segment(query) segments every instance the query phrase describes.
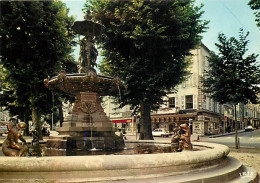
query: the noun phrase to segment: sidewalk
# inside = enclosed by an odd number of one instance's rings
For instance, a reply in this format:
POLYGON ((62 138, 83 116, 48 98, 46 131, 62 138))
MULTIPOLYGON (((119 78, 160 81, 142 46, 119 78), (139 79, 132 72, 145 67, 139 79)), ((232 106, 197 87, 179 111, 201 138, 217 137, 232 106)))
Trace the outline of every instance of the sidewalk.
MULTIPOLYGON (((135 133, 129 133, 124 135, 126 136, 126 137, 128 141, 132 141, 139 140, 139 134, 138 132, 137 137, 135 133)), ((231 133, 215 134, 217 135, 203 136, 202 138, 214 138, 218 137, 232 135, 236 133, 234 132, 229 132, 231 133)), ((32 139, 32 137, 30 136, 23 136, 27 143, 31 143, 32 139)), ((4 136, 0 136, 0 146, 2 146, 2 144, 4 141, 6 137, 6 135, 2 135, 4 136)), ((47 136, 42 137, 45 139, 41 140, 40 139, 40 143, 45 143, 48 138, 50 138, 47 136)), ((164 141, 167 139, 163 138, 154 138, 156 139, 151 141, 164 141)), ((50 136, 54 136, 58 135, 58 132, 54 131, 51 131, 51 132, 50 136)), ((246 131, 244 130, 239 130, 238 133, 242 133, 246 131)), ((170 142, 171 136, 167 138, 170 142)), ((192 139, 197 138, 195 137, 193 138, 193 134, 191 137, 192 139)), ((200 135, 199 138, 201 138, 202 137, 200 135)))
MULTIPOLYGON (((226 133, 225 133, 213 135, 204 136, 204 137, 213 138, 224 136, 232 135, 236 133, 233 131, 234 132, 226 133)), ((238 133, 243 133, 246 131, 244 130, 238 130, 238 133)))
MULTIPOLYGON (((209 138, 214 138, 223 136, 227 136, 235 134, 235 132, 232 132, 228 133, 223 133, 214 135, 210 135, 200 136, 198 137, 209 138)), ((128 138, 130 137, 131 140, 138 140, 139 138, 139 134, 138 132, 137 137, 135 133, 127 133, 124 135, 128 138)), ((239 130, 238 133, 243 133, 246 131, 244 130, 239 130)), ((192 138, 193 135, 192 134, 191 137, 192 138)), ((194 135, 194 136, 198 136, 196 135, 194 135)))

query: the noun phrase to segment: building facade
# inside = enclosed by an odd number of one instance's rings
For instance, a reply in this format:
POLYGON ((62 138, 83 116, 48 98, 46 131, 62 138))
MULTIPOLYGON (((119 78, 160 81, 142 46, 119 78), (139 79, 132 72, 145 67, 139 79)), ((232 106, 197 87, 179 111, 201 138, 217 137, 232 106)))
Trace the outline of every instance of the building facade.
POLYGON ((132 111, 133 112, 130 108, 130 106, 125 106, 122 108, 118 108, 118 105, 114 103, 112 97, 107 96, 102 98, 102 106, 106 114, 110 119, 110 120, 113 124, 114 127, 118 129, 117 130, 122 132, 125 133, 134 133, 138 130, 137 129, 136 117, 132 115, 132 111))
POLYGON ((186 123, 190 125, 192 133, 200 135, 210 134, 214 134, 219 133, 223 131, 224 123, 224 106, 219 104, 209 97, 211 96, 202 92, 202 80, 204 72, 208 69, 208 63, 207 58, 209 55, 209 49, 205 45, 201 44, 201 46, 191 52, 192 54, 192 63, 189 68, 191 74, 189 78, 175 89, 179 92, 175 93, 170 93, 164 98, 165 104, 161 105, 157 111, 153 111, 151 115, 151 120, 154 128, 165 128, 171 132, 174 128, 178 127, 182 123, 186 123))
POLYGON ((10 117, 9 114, 9 112, 5 110, 1 110, 0 113, 0 121, 8 121, 10 117))
MULTIPOLYGON (((180 124, 185 123, 189 124, 193 134, 197 134, 201 136, 206 135, 230 132, 235 129, 235 114, 237 115, 238 127, 239 129, 243 129, 248 125, 253 125, 255 128, 259 126, 260 116, 260 109, 259 105, 248 104, 246 105, 240 104, 236 106, 236 114, 234 111, 234 106, 227 104, 222 105, 212 99, 209 94, 203 93, 202 80, 205 70, 208 70, 209 64, 207 58, 209 55, 210 50, 202 43, 197 49, 191 51, 192 55, 191 57, 192 63, 189 68, 191 74, 188 79, 176 88, 178 92, 169 92, 164 99, 165 103, 160 106, 157 110, 151 112, 151 118, 152 128, 164 128, 172 132, 174 128, 179 127, 180 124)), ((127 106, 121 109, 116 109, 117 107, 109 97, 104 97, 103 100, 105 112, 110 118, 114 126, 128 133, 131 132, 138 132, 138 118, 132 116, 132 112, 129 106, 127 106)))

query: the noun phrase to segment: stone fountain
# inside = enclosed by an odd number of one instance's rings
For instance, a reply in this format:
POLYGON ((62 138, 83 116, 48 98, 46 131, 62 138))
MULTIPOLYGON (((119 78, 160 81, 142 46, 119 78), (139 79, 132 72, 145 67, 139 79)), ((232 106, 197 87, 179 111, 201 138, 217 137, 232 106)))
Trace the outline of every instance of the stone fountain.
POLYGON ((119 149, 123 147, 124 143, 122 137, 115 135, 115 130, 112 126, 112 124, 101 106, 100 100, 100 96, 119 94, 119 89, 123 87, 118 78, 100 75, 97 74, 95 69, 98 52, 94 44, 93 38, 101 34, 102 25, 91 20, 89 17, 87 20, 75 22, 72 28, 76 34, 85 36, 80 41, 80 52, 78 69, 78 73, 68 74, 64 71, 61 71, 56 77, 45 79, 44 82, 46 87, 53 91, 64 92, 76 96, 74 105, 69 115, 65 118, 62 126, 56 130, 60 134, 53 138, 50 138, 47 142, 47 148, 64 149, 68 150, 75 149, 79 149, 83 150, 90 149, 119 149))
MULTIPOLYGON (((142 182, 153 183, 162 182, 166 183, 179 182, 243 182, 259 182, 258 173, 251 167, 245 166, 239 161, 228 156, 229 150, 227 146, 216 144, 197 142, 191 143, 199 151, 187 151, 172 153, 144 154, 114 155, 72 156, 24 157, 8 157, 0 156, 0 182, 103 182, 118 182, 131 183, 142 182)), ((56 149, 64 149, 68 151, 72 149, 78 149, 82 150, 93 149, 121 149, 124 145, 123 138, 115 135, 112 125, 102 108, 100 102, 99 97, 103 95, 112 95, 118 92, 118 89, 123 87, 118 79, 110 77, 98 75, 94 68, 96 64, 97 51, 94 46, 93 42, 93 38, 101 33, 102 25, 89 20, 75 22, 73 28, 76 33, 85 36, 80 42, 79 73, 69 74, 62 70, 56 77, 45 79, 45 86, 54 91, 60 91, 77 96, 72 110, 69 115, 65 119, 62 127, 58 128, 59 135, 49 138, 46 145, 53 151, 56 149)), ((171 145, 170 140, 162 141, 145 141, 127 140, 126 143, 139 143, 171 145)))

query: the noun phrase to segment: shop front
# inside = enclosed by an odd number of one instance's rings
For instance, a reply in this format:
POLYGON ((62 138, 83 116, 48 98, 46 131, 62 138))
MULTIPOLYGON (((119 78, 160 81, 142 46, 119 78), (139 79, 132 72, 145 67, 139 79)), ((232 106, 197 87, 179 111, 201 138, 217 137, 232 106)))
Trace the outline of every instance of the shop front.
POLYGON ((191 114, 170 114, 166 115, 153 115, 151 116, 152 128, 153 130, 157 128, 163 128, 169 131, 169 132, 173 132, 174 127, 175 128, 178 128, 181 124, 185 123, 190 124, 191 119, 192 120, 195 120, 195 116, 194 116, 191 114))
POLYGON ((119 131, 125 134, 125 133, 130 132, 134 131, 133 130, 133 120, 131 119, 116 119, 118 120, 113 120, 111 121, 115 128, 117 128, 117 131, 119 131))

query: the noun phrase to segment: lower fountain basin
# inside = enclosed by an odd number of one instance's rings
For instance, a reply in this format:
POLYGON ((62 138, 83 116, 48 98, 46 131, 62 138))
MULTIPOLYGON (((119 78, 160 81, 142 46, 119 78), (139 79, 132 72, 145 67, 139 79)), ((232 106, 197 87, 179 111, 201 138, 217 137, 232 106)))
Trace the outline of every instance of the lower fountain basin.
MULTIPOLYGON (((117 149, 105 149, 97 148, 97 146, 92 146, 90 145, 88 149, 82 150, 82 148, 78 149, 76 148, 68 150, 52 148, 47 148, 45 144, 40 144, 40 146, 34 146, 34 148, 30 148, 29 155, 30 156, 79 156, 100 155, 126 155, 147 154, 153 154, 168 153, 172 153, 176 152, 177 154, 178 144, 157 144, 145 143, 139 142, 141 143, 126 143, 124 147, 125 148, 117 149)), ((199 146, 194 146, 192 151, 202 151, 208 148, 209 147, 199 146)))
POLYGON ((243 166, 241 162, 233 158, 227 156, 229 152, 229 148, 223 145, 210 143, 195 142, 192 146, 201 147, 199 151, 187 151, 172 153, 146 154, 122 155, 106 155, 84 156, 63 156, 41 157, 0 157, 0 182, 61 182, 115 182, 134 183, 154 183, 165 182, 169 183, 176 182, 207 182, 211 183, 226 182, 258 182, 258 174, 253 168, 243 166), (251 177, 243 177, 241 172, 250 172, 251 177))
POLYGON ((144 154, 126 155, 106 155, 84 156, 62 156, 40 157, 0 157, 0 179, 12 179, 16 176, 16 179, 26 180, 30 179, 37 180, 37 179, 44 180, 59 180, 59 182, 68 182, 77 179, 79 180, 75 182, 101 181, 114 180, 119 180, 124 179, 128 180, 136 179, 136 176, 140 178, 150 177, 156 177, 164 175, 177 175, 193 171, 196 169, 213 167, 224 163, 225 164, 227 160, 226 157, 229 152, 229 148, 223 145, 197 142, 193 145, 203 147, 205 148, 200 151, 186 151, 175 153, 144 154))

